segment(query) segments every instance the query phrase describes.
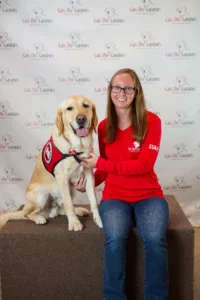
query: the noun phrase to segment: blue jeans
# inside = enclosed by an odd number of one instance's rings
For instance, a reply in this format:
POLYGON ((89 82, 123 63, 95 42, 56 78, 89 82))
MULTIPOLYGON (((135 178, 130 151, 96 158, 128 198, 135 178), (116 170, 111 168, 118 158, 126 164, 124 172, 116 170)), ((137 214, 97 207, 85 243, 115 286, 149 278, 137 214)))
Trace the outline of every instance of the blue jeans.
POLYGON ((144 288, 145 300, 167 300, 168 296, 168 254, 166 237, 166 233, 169 217, 169 211, 167 202, 162 198, 156 197, 152 197, 136 203, 130 204, 120 200, 113 199, 102 201, 99 206, 99 210, 103 225, 105 234, 104 261, 104 300, 126 300, 125 293, 125 264, 127 240, 135 218, 136 226, 145 250, 145 277, 144 288))

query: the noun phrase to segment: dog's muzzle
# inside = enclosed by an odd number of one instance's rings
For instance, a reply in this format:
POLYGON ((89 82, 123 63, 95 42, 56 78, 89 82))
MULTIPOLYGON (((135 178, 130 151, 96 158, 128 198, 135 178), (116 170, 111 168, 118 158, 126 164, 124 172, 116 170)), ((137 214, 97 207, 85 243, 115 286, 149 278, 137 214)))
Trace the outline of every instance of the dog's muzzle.
POLYGON ((76 123, 78 124, 79 128, 76 129, 72 127, 72 124, 71 126, 75 134, 79 137, 86 137, 88 135, 89 129, 85 127, 87 119, 86 116, 82 115, 84 114, 79 114, 76 118, 76 123))

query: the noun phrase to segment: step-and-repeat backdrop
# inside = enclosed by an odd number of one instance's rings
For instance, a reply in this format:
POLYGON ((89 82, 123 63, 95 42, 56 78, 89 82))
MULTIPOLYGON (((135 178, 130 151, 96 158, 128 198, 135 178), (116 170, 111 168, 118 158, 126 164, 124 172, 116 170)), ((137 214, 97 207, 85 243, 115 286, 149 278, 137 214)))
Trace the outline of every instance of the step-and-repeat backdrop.
MULTIPOLYGON (((34 167, 38 152, 50 136, 51 128, 54 123, 58 105, 71 94, 81 94, 90 98, 96 103, 99 120, 105 118, 107 85, 114 72, 125 67, 133 68, 138 74, 143 86, 148 108, 161 118, 163 131, 161 148, 156 166, 156 171, 165 194, 174 194, 194 227, 200 225, 200 111, 199 70, 200 62, 198 49, 200 32, 197 1, 187 0, 126 0, 122 1, 108 0, 97 1, 87 0, 60 0, 54 1, 2 0, 0 4, 0 184, 1 191, 0 204, 0 212, 14 210, 25 201, 25 191, 34 167)), ((87 195, 79 193, 76 199, 77 204, 87 202, 87 195)), ((97 190, 98 199, 101 199, 102 185, 97 190)), ((95 150, 98 154, 97 135, 95 137, 95 150)))

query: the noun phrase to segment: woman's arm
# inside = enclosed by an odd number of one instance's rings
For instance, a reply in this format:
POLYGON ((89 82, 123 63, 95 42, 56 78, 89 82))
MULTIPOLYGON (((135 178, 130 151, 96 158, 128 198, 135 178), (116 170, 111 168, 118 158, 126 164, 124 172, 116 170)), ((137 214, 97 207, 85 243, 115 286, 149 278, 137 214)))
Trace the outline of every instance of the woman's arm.
POLYGON ((95 166, 98 171, 103 171, 109 173, 115 173, 121 175, 132 175, 143 174, 148 173, 152 171, 158 155, 161 137, 161 123, 160 118, 154 115, 154 118, 149 122, 147 134, 143 143, 141 149, 140 153, 137 159, 129 160, 118 161, 114 160, 107 160, 103 157, 98 157, 92 154, 91 158, 83 160, 91 165, 85 165, 89 167, 95 166))

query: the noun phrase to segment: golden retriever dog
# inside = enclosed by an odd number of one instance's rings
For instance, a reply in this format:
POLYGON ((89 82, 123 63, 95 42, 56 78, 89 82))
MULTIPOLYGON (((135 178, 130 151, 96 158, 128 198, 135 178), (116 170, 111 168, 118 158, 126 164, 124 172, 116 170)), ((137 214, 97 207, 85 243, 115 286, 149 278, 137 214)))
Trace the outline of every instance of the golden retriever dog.
POLYGON ((8 212, 0 216, 0 228, 5 225, 8 220, 28 219, 38 224, 45 224, 48 218, 53 218, 59 215, 66 215, 68 219, 68 230, 80 231, 83 227, 77 216, 89 215, 89 212, 84 208, 73 206, 73 200, 76 191, 72 184, 79 181, 82 176, 86 176, 86 192, 88 196, 94 221, 98 227, 102 228, 102 224, 98 210, 98 204, 95 193, 93 171, 81 165, 81 158, 85 158, 92 151, 93 145, 93 139, 92 137, 93 129, 96 133, 96 127, 98 122, 95 105, 88 99, 82 96, 71 96, 59 106, 55 123, 50 140, 45 145, 43 149, 39 152, 34 170, 29 184, 26 191, 26 199, 24 207, 21 211, 12 212, 8 212))

